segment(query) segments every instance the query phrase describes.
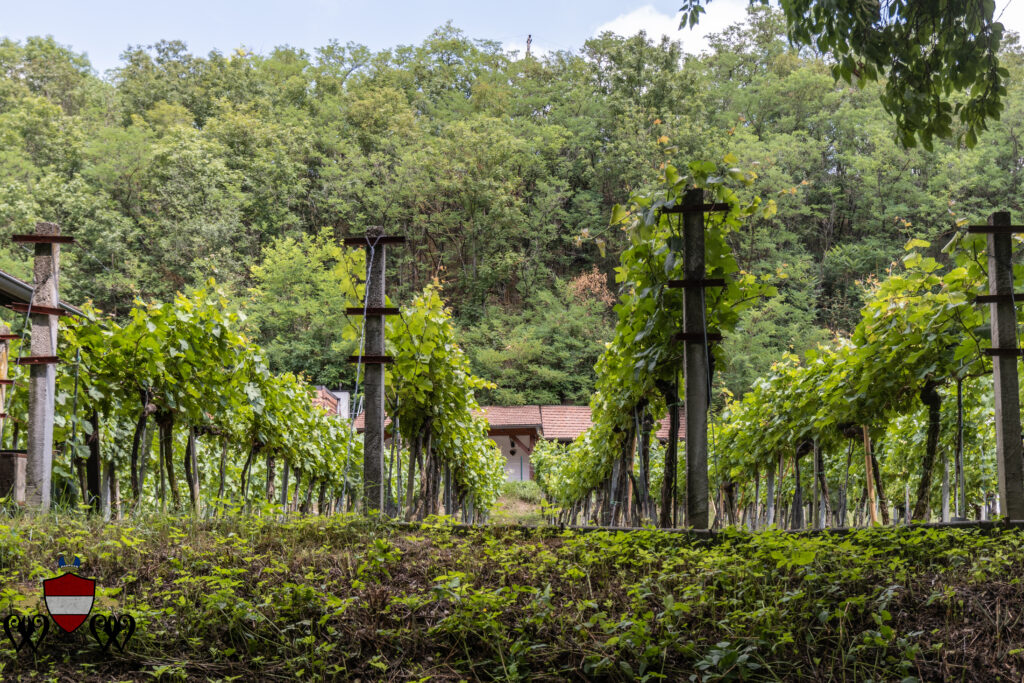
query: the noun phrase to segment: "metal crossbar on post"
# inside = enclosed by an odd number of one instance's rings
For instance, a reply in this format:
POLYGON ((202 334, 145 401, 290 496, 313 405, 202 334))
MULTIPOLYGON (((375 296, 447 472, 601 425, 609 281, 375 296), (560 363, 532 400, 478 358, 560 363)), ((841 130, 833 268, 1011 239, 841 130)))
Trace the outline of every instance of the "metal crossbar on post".
POLYGON ((363 508, 365 512, 384 510, 384 424, 385 418, 384 365, 394 360, 385 354, 384 316, 400 313, 397 308, 386 307, 385 286, 386 245, 404 243, 405 237, 384 235, 382 227, 373 227, 362 237, 345 238, 343 243, 349 246, 362 246, 368 249, 364 306, 347 308, 347 314, 363 315, 363 344, 358 354, 349 357, 349 362, 358 363, 356 391, 358 387, 359 371, 365 367, 364 393, 365 397, 364 460, 363 482, 364 486, 364 499, 363 508))

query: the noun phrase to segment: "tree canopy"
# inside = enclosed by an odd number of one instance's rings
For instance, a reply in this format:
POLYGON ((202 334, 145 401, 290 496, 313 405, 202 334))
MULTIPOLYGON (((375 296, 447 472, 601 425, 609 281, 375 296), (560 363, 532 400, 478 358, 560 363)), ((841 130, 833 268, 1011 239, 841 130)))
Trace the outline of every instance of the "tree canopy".
MULTIPOLYGON (((880 99, 887 111, 894 116, 902 143, 911 148, 917 139, 930 151, 935 139, 951 137, 954 114, 964 126, 963 137, 968 147, 973 147, 989 121, 1000 119, 1009 71, 998 62, 1005 27, 995 18, 996 0, 950 0, 942 3, 929 0, 886 0, 882 2, 803 0, 781 0, 780 4, 787 23, 787 35, 792 42, 830 57, 833 77, 861 86, 880 79, 885 85, 880 99)), ((685 0, 681 27, 695 25, 711 0, 685 0)), ((751 5, 767 6, 770 0, 751 0, 751 5)))
MULTIPOLYGON (((419 43, 378 51, 336 41, 309 52, 293 48, 194 54, 178 40, 131 47, 108 79, 97 77, 84 56, 50 38, 0 42, 0 269, 27 278, 29 254, 3 239, 39 219, 58 221, 78 243, 63 253, 61 295, 76 304, 88 300, 123 321, 137 300, 166 302, 214 277, 232 301, 247 301, 246 331, 264 350, 274 372, 304 373, 318 384, 352 384, 355 369, 343 361, 355 343, 345 307, 347 274, 361 275, 361 256, 339 256, 337 241, 378 224, 408 240, 389 252, 388 293, 397 304, 410 301, 435 279, 441 284, 454 327, 475 374, 498 385, 477 394, 480 401, 510 403, 586 402, 597 378, 592 368, 613 334, 614 267, 631 244, 627 232, 607 224, 613 206, 658 186, 663 162, 683 169, 690 160, 736 158, 730 166, 757 175, 751 187, 737 189, 742 202, 756 195, 775 200, 778 212, 750 218, 727 237, 740 271, 771 277, 780 294, 743 311, 722 346, 735 361, 715 375, 720 384, 739 396, 786 350, 799 354, 857 326, 871 280, 883 275, 911 236, 945 244, 961 220, 1024 205, 1024 168, 1019 141, 1024 118, 1024 59, 1013 35, 992 44, 1004 75, 1001 117, 987 119, 972 149, 965 146, 972 124, 952 115, 948 140, 933 135, 931 149, 902 147, 882 99, 890 85, 888 71, 854 89, 832 72, 841 62, 825 50, 790 42, 785 11, 757 6, 711 39, 706 54, 689 57, 675 41, 601 34, 576 50, 524 56, 445 24, 419 43)), ((949 91, 953 105, 970 98, 949 91)), ((907 13, 929 3, 907 3, 907 13)))

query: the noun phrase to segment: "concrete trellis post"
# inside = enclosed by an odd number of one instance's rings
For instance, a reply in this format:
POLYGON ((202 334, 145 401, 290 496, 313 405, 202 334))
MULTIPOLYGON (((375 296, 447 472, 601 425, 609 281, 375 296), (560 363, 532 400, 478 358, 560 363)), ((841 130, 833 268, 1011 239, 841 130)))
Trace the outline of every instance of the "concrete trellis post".
POLYGON ((385 352, 384 317, 400 313, 397 308, 385 307, 385 286, 386 244, 404 243, 404 237, 384 236, 381 228, 373 228, 363 237, 344 239, 345 245, 367 247, 367 276, 364 306, 346 308, 346 314, 365 316, 365 345, 362 356, 352 356, 349 360, 363 365, 365 369, 364 391, 365 397, 364 462, 364 497, 363 508, 365 512, 384 509, 384 488, 383 484, 385 423, 385 384, 384 365, 392 360, 385 352))
POLYGON ((15 236, 16 240, 34 242, 34 287, 29 311, 31 320, 31 356, 19 359, 19 363, 30 365, 28 445, 26 468, 25 505, 46 511, 50 509, 55 386, 55 370, 58 326, 57 319, 60 314, 58 293, 60 242, 60 228, 56 223, 38 222, 32 236, 15 236))
POLYGON ((706 261, 704 231, 704 213, 730 210, 729 204, 704 204, 702 189, 691 189, 685 194, 682 204, 662 211, 670 214, 679 213, 683 214, 682 238, 684 257, 684 280, 669 280, 668 287, 684 289, 683 332, 675 337, 684 343, 684 369, 686 416, 686 434, 685 449, 687 480, 686 493, 685 526, 697 529, 707 529, 709 525, 707 428, 710 403, 710 342, 722 340, 720 333, 708 332, 705 317, 705 288, 725 286, 724 279, 706 279, 706 261))
POLYGON ((1009 212, 996 212, 991 215, 986 226, 969 226, 969 232, 987 234, 989 294, 976 297, 975 303, 991 305, 991 348, 985 352, 992 357, 994 386, 997 466, 999 485, 998 495, 1004 506, 1006 515, 1011 520, 1024 520, 1024 451, 1021 440, 1021 425, 1017 363, 1022 351, 1018 347, 1012 256, 1012 234, 1024 232, 1024 226, 1013 226, 1009 212))

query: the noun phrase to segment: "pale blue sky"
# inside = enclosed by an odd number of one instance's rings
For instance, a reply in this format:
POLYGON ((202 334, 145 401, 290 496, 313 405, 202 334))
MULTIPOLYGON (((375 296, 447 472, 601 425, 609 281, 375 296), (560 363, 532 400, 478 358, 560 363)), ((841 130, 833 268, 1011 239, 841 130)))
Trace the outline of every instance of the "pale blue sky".
MULTIPOLYGON (((575 49, 587 38, 607 28, 628 36, 643 27, 651 34, 670 33, 695 54, 704 46, 703 36, 743 18, 747 0, 714 0, 696 31, 677 31, 679 0, 452 0, 287 0, 71 0, 0 0, 0 35, 21 40, 30 35, 53 35, 58 41, 87 54, 99 73, 117 65, 119 54, 129 45, 152 43, 160 39, 183 39, 194 53, 204 54, 215 48, 226 54, 240 45, 263 53, 282 43, 310 50, 333 39, 363 43, 374 49, 421 42, 426 35, 449 19, 472 37, 500 40, 508 47, 522 49, 527 35, 532 33, 535 49, 575 49)), ((1024 31, 1024 0, 997 0, 997 12, 1010 30, 1024 31)))

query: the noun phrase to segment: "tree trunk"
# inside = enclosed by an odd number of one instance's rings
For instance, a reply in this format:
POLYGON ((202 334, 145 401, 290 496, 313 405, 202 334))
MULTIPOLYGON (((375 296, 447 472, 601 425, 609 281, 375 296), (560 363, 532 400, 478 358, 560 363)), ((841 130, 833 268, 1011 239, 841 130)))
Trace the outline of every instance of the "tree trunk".
POLYGON ((774 465, 768 467, 766 478, 766 499, 765 526, 769 526, 775 523, 775 479, 776 475, 774 465))
POLYGON ((311 476, 309 476, 306 491, 301 508, 301 513, 304 515, 309 515, 313 490, 315 483, 315 479, 311 476))
POLYGON ((669 412, 669 430, 665 456, 663 481, 661 497, 661 509, 659 518, 660 528, 672 528, 675 524, 675 502, 677 486, 676 476, 678 467, 678 445, 680 424, 678 386, 677 382, 667 382, 661 381, 656 383, 657 387, 665 399, 669 412))
POLYGON ((941 496, 941 521, 947 524, 950 520, 950 465, 947 451, 943 450, 942 455, 942 473, 941 496))
POLYGON ((157 415, 157 422, 159 429, 160 451, 166 472, 168 485, 170 489, 174 510, 181 510, 181 503, 173 460, 173 436, 174 414, 170 411, 159 411, 157 415))
POLYGON ((803 496, 801 482, 799 463, 799 456, 794 456, 793 462, 794 464, 794 494, 793 505, 792 528, 797 529, 803 529, 804 525, 803 504, 803 496))
POLYGON ((965 484, 963 462, 963 397, 962 388, 963 380, 959 380, 957 384, 957 439, 956 460, 954 470, 954 474, 956 481, 956 487, 959 492, 956 505, 957 516, 966 521, 967 512, 965 494, 965 484))
POLYGON ((265 495, 268 503, 274 503, 276 489, 275 485, 276 467, 276 460, 272 450, 267 452, 266 461, 266 470, 267 468, 266 479, 265 495))
POLYGON ((221 453, 219 467, 219 478, 218 497, 222 502, 225 495, 226 487, 226 477, 227 459, 229 447, 229 442, 227 438, 224 438, 221 448, 221 453))
POLYGON ((120 481, 117 475, 116 467, 112 465, 111 469, 112 487, 112 496, 113 512, 115 519, 120 520, 122 519, 122 509, 121 498, 120 481))
POLYGON ((869 516, 872 525, 877 524, 878 520, 875 499, 875 494, 873 469, 870 437, 868 428, 866 425, 862 427, 865 452, 865 462, 867 501, 869 516))
POLYGON ((439 455, 433 451, 432 445, 432 439, 428 435, 427 448, 427 454, 430 464, 429 474, 430 476, 430 494, 426 499, 429 506, 427 509, 429 515, 438 515, 440 511, 440 494, 441 472, 441 464, 439 455))
POLYGON ((99 414, 94 410, 89 418, 92 431, 87 440, 89 455, 87 463, 88 495, 87 501, 93 512, 100 512, 101 473, 100 435, 99 414))
POLYGON ((731 526, 737 526, 737 500, 736 491, 737 487, 735 482, 731 481, 727 481, 723 486, 725 512, 726 518, 731 526))
MULTIPOLYGON (((403 493, 402 466, 401 457, 402 457, 401 444, 398 449, 395 474, 396 478, 394 510, 393 515, 396 519, 402 516, 402 507, 403 503, 402 499, 403 493)), ((393 439, 399 439, 398 428, 396 425, 393 429, 393 439)))
POLYGON ((289 463, 286 459, 282 466, 281 493, 279 497, 279 503, 284 511, 286 510, 287 500, 287 492, 289 487, 290 467, 289 463))
POLYGON ((871 460, 873 472, 873 478, 881 512, 882 518, 882 524, 887 525, 891 523, 889 512, 890 507, 885 493, 884 482, 881 476, 879 463, 874 449, 872 447, 871 456, 871 460))
POLYGON ((610 475, 602 485, 600 510, 599 515, 599 525, 604 526, 610 526, 612 518, 612 504, 611 499, 612 479, 610 475))
POLYGON ((619 456, 612 461, 612 471, 609 482, 609 503, 610 505, 609 526, 616 526, 621 506, 621 500, 622 496, 620 483, 621 479, 622 459, 621 450, 619 456))
POLYGON ((848 439, 848 451, 846 461, 845 477, 842 489, 840 519, 838 526, 845 527, 849 524, 848 519, 848 507, 850 479, 850 470, 852 463, 853 439, 848 439))
POLYGON ((785 508, 783 498, 784 466, 784 458, 780 455, 778 458, 778 471, 776 487, 777 499, 775 509, 775 517, 774 522, 779 529, 785 528, 785 508))
POLYGON ((317 510, 320 515, 327 515, 329 505, 327 495, 327 484, 326 480, 320 482, 319 490, 317 500, 317 510))
POLYGON ((193 513, 198 516, 201 512, 201 508, 199 480, 196 436, 195 427, 190 425, 188 431, 184 462, 187 481, 193 513))
POLYGON ((143 437, 145 433, 147 420, 150 413, 147 394, 143 392, 143 403, 133 436, 132 448, 130 456, 130 473, 133 504, 137 506, 141 497, 141 480, 139 472, 139 454, 143 437))
POLYGON ((262 448, 262 444, 257 441, 253 441, 248 455, 243 467, 240 477, 241 478, 240 485, 241 495, 243 502, 248 498, 249 475, 251 471, 251 467, 256 457, 262 448))
POLYGON ((410 451, 408 473, 406 484, 406 507, 405 522, 411 521, 415 513, 414 498, 414 482, 417 463, 421 460, 422 454, 423 432, 421 431, 413 441, 410 451))
POLYGON ((816 440, 812 456, 812 499, 811 524, 814 529, 819 529, 823 526, 820 515, 822 510, 821 503, 820 481, 819 472, 819 449, 816 440))
POLYGON ((431 494, 428 500, 430 503, 430 514, 435 516, 440 514, 441 492, 441 479, 442 467, 439 454, 435 453, 431 447, 430 452, 430 458, 432 463, 431 474, 431 494))
POLYGON ((86 467, 87 459, 83 459, 76 456, 74 460, 76 468, 76 473, 78 478, 80 499, 83 504, 88 504, 89 499, 88 486, 88 476, 86 467))
POLYGON ((913 511, 913 520, 918 521, 927 521, 930 499, 933 467, 938 445, 940 422, 941 398, 934 383, 929 382, 921 389, 920 396, 921 401, 928 408, 928 423, 926 449, 921 468, 921 476, 917 492, 917 499, 913 511))
POLYGON ((650 410, 645 407, 640 422, 640 439, 639 443, 641 476, 638 486, 637 494, 640 499, 640 515, 643 520, 653 519, 653 501, 650 490, 650 435, 653 424, 650 410))
POLYGON ((908 526, 911 522, 911 516, 910 512, 911 508, 910 503, 910 490, 909 483, 905 483, 904 514, 904 523, 908 526))
POLYGON ((831 515, 832 509, 827 479, 824 465, 823 452, 819 444, 815 440, 815 456, 817 464, 818 475, 819 503, 820 508, 819 517, 819 526, 823 527, 831 515))
POLYGON ((294 470, 295 478, 295 482, 291 505, 291 510, 298 512, 300 509, 300 504, 299 500, 302 480, 302 471, 297 469, 294 470))
POLYGON ((635 428, 629 428, 625 433, 620 455, 615 474, 615 506, 612 523, 615 526, 626 526, 630 508, 631 498, 628 474, 632 467, 632 458, 635 441, 635 428))
POLYGON ((114 468, 115 469, 114 461, 104 461, 102 464, 102 480, 100 494, 100 503, 102 515, 104 521, 110 521, 113 517, 114 468))
POLYGON ((152 421, 147 420, 143 431, 141 445, 139 455, 139 485, 140 491, 145 491, 145 482, 148 471, 152 448, 152 421))
POLYGON ((759 524, 761 483, 760 470, 755 467, 754 472, 754 477, 755 485, 752 515, 750 517, 750 531, 757 531, 759 524))
MULTIPOLYGON (((870 487, 865 485, 860 499, 858 502, 854 512, 854 526, 861 526, 865 520, 865 510, 870 503, 869 496, 870 487)), ((866 516, 870 517, 869 512, 866 516)))

